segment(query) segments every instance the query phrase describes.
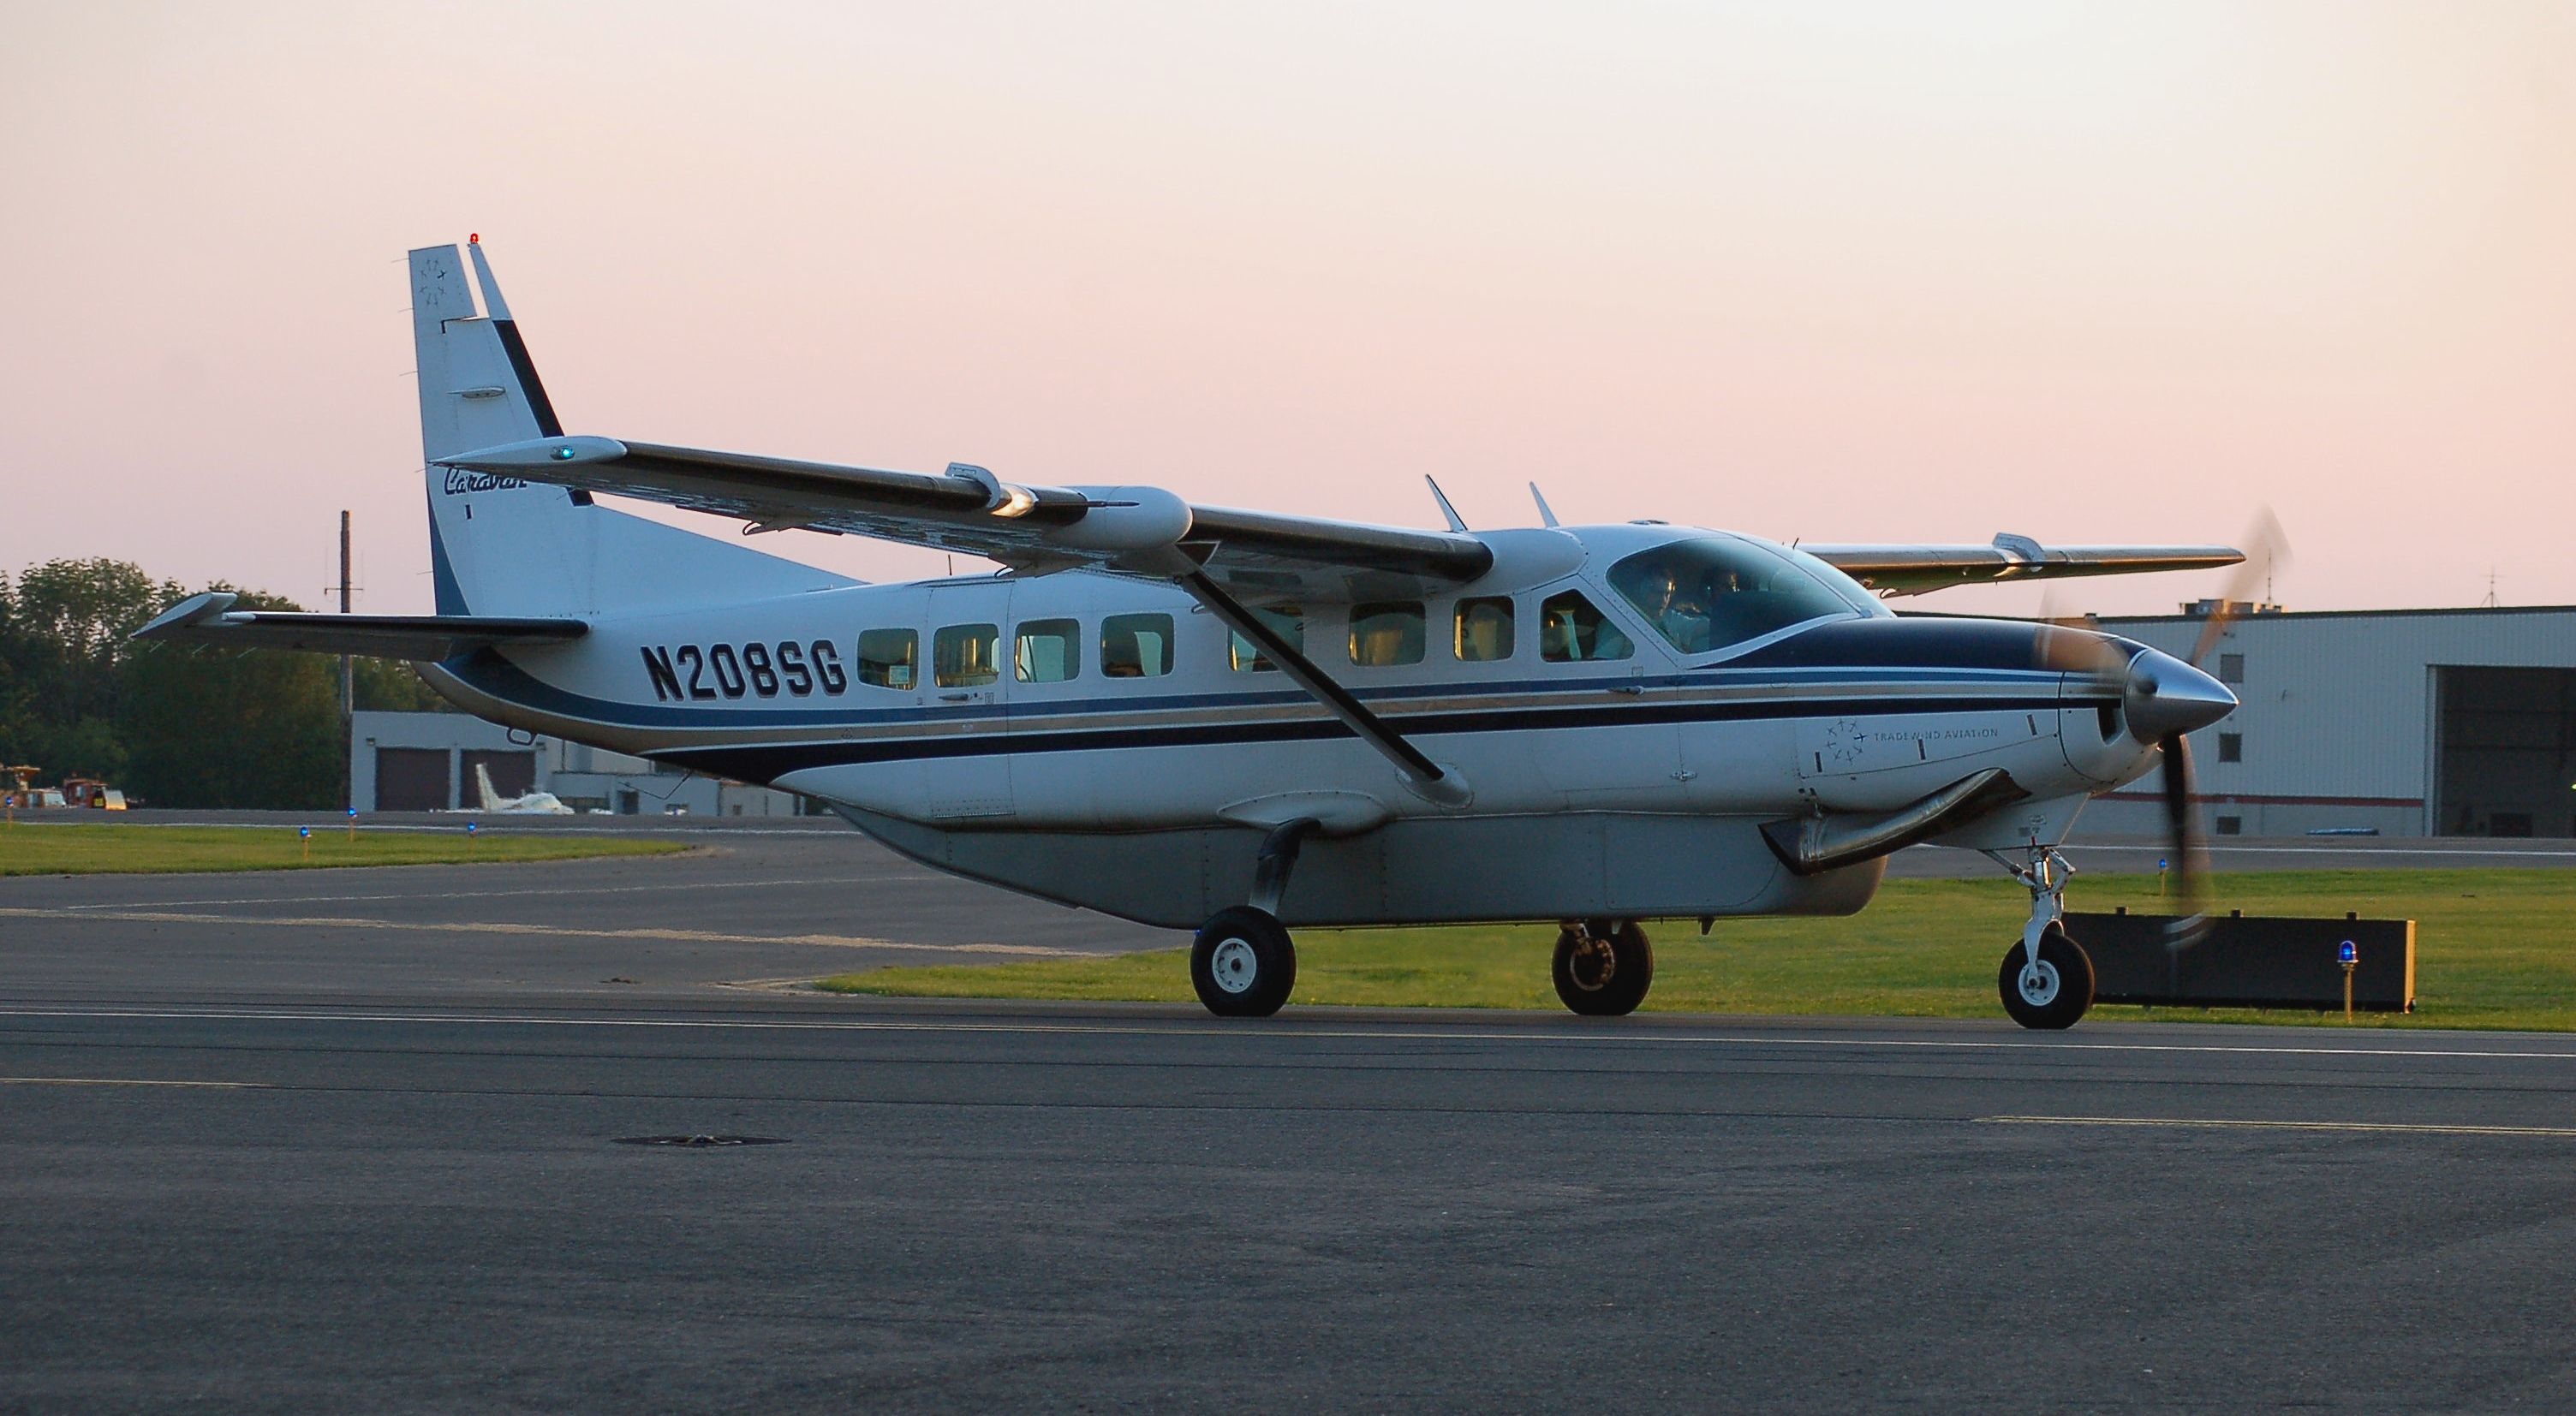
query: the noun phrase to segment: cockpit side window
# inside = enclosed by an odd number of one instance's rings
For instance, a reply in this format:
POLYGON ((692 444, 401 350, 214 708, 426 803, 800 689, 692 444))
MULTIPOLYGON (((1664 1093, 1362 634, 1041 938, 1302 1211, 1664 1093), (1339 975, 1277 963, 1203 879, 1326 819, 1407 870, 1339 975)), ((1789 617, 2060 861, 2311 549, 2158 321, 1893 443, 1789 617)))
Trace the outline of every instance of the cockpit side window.
POLYGON ((1580 591, 1568 590, 1547 598, 1541 606, 1540 646, 1542 659, 1552 662, 1624 660, 1632 656, 1633 646, 1625 634, 1580 591))
POLYGON ((1820 617, 1848 617, 1857 612, 1842 597, 1789 560, 1743 542, 1711 537, 1681 541, 1629 556, 1610 568, 1610 586, 1634 607, 1660 635, 1684 655, 1709 652, 1820 617))

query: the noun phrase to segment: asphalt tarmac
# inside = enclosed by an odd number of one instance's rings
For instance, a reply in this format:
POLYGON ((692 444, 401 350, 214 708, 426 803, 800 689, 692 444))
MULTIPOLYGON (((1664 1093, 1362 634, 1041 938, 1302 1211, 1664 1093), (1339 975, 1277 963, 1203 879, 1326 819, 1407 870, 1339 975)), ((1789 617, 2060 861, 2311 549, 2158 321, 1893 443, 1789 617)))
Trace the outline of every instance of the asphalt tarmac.
POLYGON ((846 836, 740 833, 705 855, 630 862, 0 883, 0 1411, 1440 1409, 2568 1409, 2576 1397, 2565 1275, 2576 1270, 2576 1040, 2558 1036, 2098 1024, 2047 1037, 1988 1022, 1629 1018, 1299 1010, 1259 1024, 1224 1024, 1186 1008, 842 1000, 738 985, 882 959, 1009 957, 959 946, 1101 950, 1172 938, 925 875, 846 836), (698 1134, 778 1143, 672 1148, 624 1141, 698 1134))
MULTIPOLYGON (((667 828, 697 849, 683 855, 511 864, 145 876, 0 878, 0 994, 93 1001, 404 1002, 426 999, 543 999, 592 994, 697 1000, 710 985, 790 981, 896 963, 992 961, 1173 946, 1187 938, 940 875, 899 858, 839 823, 806 828, 667 828)), ((494 821, 492 831, 545 829, 494 821)))

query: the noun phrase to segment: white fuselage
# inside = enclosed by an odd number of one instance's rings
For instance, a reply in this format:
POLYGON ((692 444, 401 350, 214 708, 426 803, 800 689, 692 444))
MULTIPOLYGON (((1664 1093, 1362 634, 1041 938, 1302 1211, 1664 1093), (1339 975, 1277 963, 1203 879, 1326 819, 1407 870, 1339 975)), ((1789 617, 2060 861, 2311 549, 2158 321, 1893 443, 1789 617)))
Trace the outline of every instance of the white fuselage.
POLYGON ((2101 685, 2041 666, 2023 623, 1894 618, 1830 568, 1799 558, 1850 591, 1837 612, 1699 652, 1678 651, 1601 573, 1614 558, 1691 532, 1657 525, 1493 532, 1494 570, 1456 589, 1403 585, 1300 604, 1305 655, 1467 786, 1464 805, 1429 801, 1305 693, 1169 584, 1084 572, 849 587, 707 609, 599 619, 583 640, 452 660, 430 677, 472 711, 528 728, 812 795, 903 850, 954 870, 1136 918, 1187 925, 1232 893, 1229 874, 1269 825, 1313 816, 1332 842, 1302 869, 1283 916, 1337 922, 1849 910, 1866 901, 1879 863, 1800 880, 1783 871, 1753 834, 1758 822, 1817 812, 1889 812, 1986 767, 2003 767, 2028 798, 1952 843, 2000 846, 2060 839, 2086 796, 2146 771, 2153 750, 2122 735, 2101 685), (1622 654, 1603 658, 1547 629, 1569 591, 1607 615, 1622 654))

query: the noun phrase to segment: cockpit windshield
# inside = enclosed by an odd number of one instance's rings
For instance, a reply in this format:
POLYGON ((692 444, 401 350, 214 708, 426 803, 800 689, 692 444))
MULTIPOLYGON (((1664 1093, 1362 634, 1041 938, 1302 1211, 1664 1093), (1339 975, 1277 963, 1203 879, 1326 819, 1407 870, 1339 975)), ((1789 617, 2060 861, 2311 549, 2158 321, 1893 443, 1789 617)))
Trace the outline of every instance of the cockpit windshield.
POLYGON ((1608 573, 1609 584, 1682 654, 1706 653, 1820 617, 1847 617, 1860 612, 1842 596, 1790 560, 1744 542, 1716 536, 1675 542, 1618 561, 1608 573))

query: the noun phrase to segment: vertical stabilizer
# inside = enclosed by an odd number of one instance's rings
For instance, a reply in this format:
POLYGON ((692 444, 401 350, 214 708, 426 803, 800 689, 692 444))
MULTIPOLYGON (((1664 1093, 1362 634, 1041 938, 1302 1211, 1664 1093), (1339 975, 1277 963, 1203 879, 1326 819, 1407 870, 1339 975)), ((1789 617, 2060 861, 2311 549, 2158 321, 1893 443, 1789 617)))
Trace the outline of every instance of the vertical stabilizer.
POLYGON ((473 276, 455 245, 413 250, 409 262, 436 605, 439 614, 591 615, 732 603, 852 584, 846 577, 594 504, 586 493, 442 466, 441 459, 484 448, 562 434, 562 427, 478 241, 469 245, 473 276))

